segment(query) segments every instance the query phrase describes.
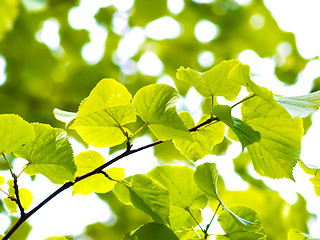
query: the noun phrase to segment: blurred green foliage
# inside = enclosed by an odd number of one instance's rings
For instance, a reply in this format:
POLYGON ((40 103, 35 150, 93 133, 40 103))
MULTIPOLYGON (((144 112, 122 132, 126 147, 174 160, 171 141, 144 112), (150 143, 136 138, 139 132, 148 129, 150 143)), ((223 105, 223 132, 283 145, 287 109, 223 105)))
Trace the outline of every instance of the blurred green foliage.
MULTIPOLYGON (((6 81, 0 88, 0 113, 16 113, 29 122, 34 121, 48 123, 54 126, 62 126, 54 119, 52 111, 56 108, 75 112, 81 100, 85 98, 98 81, 105 77, 114 78, 125 84, 132 94, 145 85, 156 82, 159 77, 165 74, 173 79, 181 95, 186 95, 189 85, 176 79, 176 69, 183 65, 202 72, 207 68, 200 65, 198 58, 199 54, 204 51, 212 52, 216 63, 226 59, 235 58, 243 51, 249 49, 254 51, 261 57, 269 57, 274 59, 276 64, 275 73, 279 80, 288 84, 294 84, 298 75, 309 61, 300 56, 297 50, 294 35, 281 30, 262 0, 253 0, 246 6, 242 6, 232 0, 217 0, 203 5, 191 0, 184 0, 184 8, 177 14, 170 12, 166 0, 136 0, 131 8, 123 13, 113 5, 100 8, 95 15, 95 20, 108 34, 105 43, 105 51, 100 61, 94 64, 87 63, 82 54, 82 48, 92 40, 88 30, 71 28, 69 11, 79 6, 79 0, 24 0, 20 2, 16 0, 0 0, 0 54, 6 62, 6 81), (130 61, 136 64, 144 53, 150 51, 154 52, 163 63, 164 69, 160 76, 152 76, 144 75, 136 69, 126 74, 123 68, 123 64, 116 60, 115 53, 121 47, 121 43, 132 29, 139 27, 143 29, 151 22, 165 16, 170 16, 180 24, 182 30, 178 38, 158 40, 147 37, 139 47, 125 63, 130 61), (52 50, 42 42, 38 41, 36 37, 43 25, 48 19, 55 19, 59 24, 60 45, 57 50, 52 50), (194 33, 195 27, 200 20, 207 20, 215 24, 219 30, 218 36, 206 44, 198 41, 194 33), (119 14, 123 14, 128 26, 121 32, 116 31, 115 20, 119 14), (293 50, 286 56, 280 55, 278 46, 285 43, 293 50)), ((255 179, 247 173, 248 158, 242 155, 235 163, 235 171, 252 186, 247 191, 235 192, 225 191, 220 195, 226 204, 245 204, 255 209, 262 220, 269 239, 285 240, 289 228, 295 228, 308 234, 306 223, 310 216, 306 209, 306 202, 300 195, 296 204, 290 206, 275 192, 266 187, 263 182, 255 179)), ((117 200, 112 192, 100 196, 111 208, 115 215, 112 223, 98 223, 88 226, 84 234, 92 239, 104 239, 106 235, 111 239, 119 239, 125 234, 150 221, 149 217, 129 206, 125 206, 117 200)), ((159 159, 169 161, 185 159, 175 150, 170 142, 155 148, 155 154, 159 159)), ((222 155, 230 142, 226 140, 213 150, 214 154, 222 155)), ((16 234, 17 238, 24 239, 30 228, 27 224, 21 229, 22 235, 16 234)), ((319 89, 319 78, 314 84, 314 91, 319 89)), ((120 149, 116 147, 111 152, 120 149)), ((0 213, 2 208, 2 203, 0 203, 0 213)))

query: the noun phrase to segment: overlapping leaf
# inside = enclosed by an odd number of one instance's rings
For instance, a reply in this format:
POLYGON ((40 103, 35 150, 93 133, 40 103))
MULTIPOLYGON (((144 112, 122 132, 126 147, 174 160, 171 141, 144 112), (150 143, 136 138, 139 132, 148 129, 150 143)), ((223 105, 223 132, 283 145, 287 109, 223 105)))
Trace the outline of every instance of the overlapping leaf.
POLYGON ((231 112, 231 107, 224 105, 217 105, 212 108, 212 113, 228 126, 229 126, 231 130, 235 133, 237 138, 240 142, 242 146, 242 149, 255 142, 259 142, 261 137, 260 138, 260 133, 254 130, 248 125, 239 119, 237 118, 232 117, 231 112))
POLYGON ((194 182, 193 177, 194 172, 190 167, 175 166, 163 165, 157 167, 150 171, 147 175, 158 182, 168 190, 170 198, 171 204, 178 207, 185 209, 191 209, 204 208, 207 204, 207 199, 205 195, 197 186, 194 182))
POLYGON ((301 140, 303 133, 302 120, 299 118, 292 119, 289 113, 279 104, 270 103, 259 97, 255 97, 246 101, 242 105, 242 116, 244 121, 256 131, 260 132, 261 136, 261 140, 247 147, 251 156, 255 170, 261 175, 273 178, 284 178, 282 177, 293 179, 292 172, 293 168, 299 159, 301 146, 301 140))
MULTIPOLYGON (((112 190, 116 182, 110 180, 102 174, 96 174, 89 177, 73 185, 73 194, 80 194, 85 195, 89 194, 93 192, 100 193, 105 193, 112 190)), ((91 150, 89 151, 83 152, 77 155, 74 160, 77 167, 77 172, 76 170, 75 176, 80 176, 84 174, 88 173, 99 167, 105 163, 105 159, 96 151, 91 150)), ((122 180, 125 174, 123 168, 110 168, 104 172, 109 175, 110 178, 117 180, 122 180)))
POLYGON ((17 156, 25 159, 29 161, 28 165, 24 171, 28 174, 33 175, 40 173, 44 175, 54 183, 58 184, 62 184, 68 180, 73 180, 76 169, 73 159, 73 151, 70 144, 67 139, 66 132, 61 129, 53 128, 48 125, 37 123, 32 123, 35 133, 35 137, 33 141, 25 144, 14 152, 17 156))
POLYGON ((236 222, 234 218, 230 215, 228 211, 224 211, 219 215, 218 220, 222 228, 226 234, 222 236, 217 236, 217 240, 240 240, 244 239, 251 240, 262 240, 267 238, 264 232, 261 227, 261 221, 258 216, 256 212, 252 209, 248 207, 240 206, 235 206, 230 208, 232 212, 233 212, 242 218, 248 219, 250 222, 255 223, 255 226, 259 226, 259 228, 249 230, 244 228, 236 222))
MULTIPOLYGON (((211 153, 213 146, 222 142, 224 138, 225 129, 225 125, 221 122, 214 122, 213 124, 205 126, 201 128, 194 132, 191 132, 192 141, 188 140, 178 139, 174 139, 173 142, 175 146, 181 153, 183 155, 189 159, 195 161, 202 158, 211 153)), ((191 116, 188 112, 184 112, 180 114, 178 114, 188 128, 194 127, 195 125, 191 116)), ((199 124, 205 121, 211 117, 209 115, 205 115, 199 120, 199 124)))
POLYGON ((117 183, 115 187, 115 192, 120 201, 126 204, 132 204, 136 208, 142 211, 152 217, 155 222, 160 223, 169 224, 169 212, 170 200, 168 191, 161 185, 148 176, 140 175, 134 175, 130 180, 130 185, 125 185, 117 183))
POLYGON ((123 238, 123 240, 152 240, 177 240, 179 239, 172 230, 165 225, 164 224, 154 223, 149 223, 140 227, 136 230, 131 233, 126 234, 123 238))
POLYGON ((176 139, 185 139, 192 140, 190 134, 180 118, 177 113, 174 105, 175 101, 178 97, 177 91, 173 87, 163 84, 152 84, 147 86, 140 89, 136 94, 133 99, 132 103, 135 108, 137 113, 143 121, 147 123, 150 130, 154 133, 156 137, 163 141, 167 140, 176 139))
POLYGON ((64 111, 59 109, 55 108, 53 112, 56 119, 60 121, 65 123, 67 127, 69 124, 69 123, 73 121, 77 115, 77 113, 64 111))
POLYGON ((8 154, 14 151, 18 148, 34 139, 34 131, 32 125, 24 120, 19 116, 12 114, 2 114, 0 117, 0 155, 4 153, 8 154))
POLYGON ((318 92, 311 93, 304 95, 300 96, 288 97, 275 97, 275 100, 285 108, 290 113, 293 118, 298 117, 305 117, 310 114, 318 110, 320 105, 320 91, 316 91, 318 92))
POLYGON ((218 172, 214 163, 205 163, 200 165, 199 165, 194 173, 194 181, 201 190, 209 197, 215 198, 223 207, 224 209, 228 211, 230 215, 239 226, 244 229, 249 230, 253 230, 261 228, 261 226, 254 222, 242 218, 226 207, 220 198, 217 190, 217 186, 218 172))
POLYGON ((126 128, 122 126, 125 124, 136 121, 136 116, 133 108, 130 102, 132 97, 126 87, 113 79, 102 79, 90 93, 88 97, 81 104, 79 108, 78 114, 73 125, 72 126, 89 145, 100 147, 114 146, 120 144, 126 140, 126 136, 131 132, 126 128))
POLYGON ((177 70, 177 75, 176 75, 179 80, 185 81, 194 86, 197 91, 205 98, 210 98, 214 96, 224 96, 228 100, 232 101, 237 97, 241 89, 242 81, 238 78, 243 78, 244 75, 249 73, 247 71, 243 72, 243 70, 238 67, 239 64, 242 65, 239 60, 235 60, 224 61, 210 69, 210 70, 200 74, 194 71, 189 68, 185 68, 181 67, 177 70))

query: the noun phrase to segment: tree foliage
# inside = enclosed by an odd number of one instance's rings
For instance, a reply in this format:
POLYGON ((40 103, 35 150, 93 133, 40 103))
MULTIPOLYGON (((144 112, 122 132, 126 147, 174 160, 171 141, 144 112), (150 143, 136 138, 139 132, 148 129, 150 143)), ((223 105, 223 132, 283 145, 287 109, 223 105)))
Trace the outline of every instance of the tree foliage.
MULTIPOLYGON (((249 67, 235 58, 246 49, 254 50, 260 57, 275 56, 278 45, 284 42, 291 45, 292 51, 289 56, 276 58, 275 75, 284 83, 293 84, 297 76, 307 63, 298 53, 293 34, 281 31, 261 0, 242 6, 234 1, 215 1, 209 4, 202 4, 192 1, 184 1, 184 8, 177 14, 170 11, 165 0, 158 1, 136 0, 131 8, 122 14, 128 17, 127 26, 121 33, 116 28, 115 22, 121 11, 114 5, 100 7, 94 18, 108 34, 105 43, 105 52, 97 63, 87 63, 81 54, 81 50, 92 38, 86 29, 73 29, 67 20, 80 4, 76 1, 53 1, 26 0, 19 2, 5 0, 0 14, 0 55, 6 60, 6 81, 0 87, 0 169, 11 174, 10 180, 0 176, 0 190, 3 195, 0 200, 0 213, 19 213, 19 218, 11 217, 12 224, 0 239, 26 239, 31 227, 26 221, 41 208, 66 189, 72 188, 72 194, 96 194, 110 207, 114 215, 118 217, 114 225, 98 223, 88 226, 82 236, 94 239, 104 239, 108 235, 112 239, 254 239, 310 239, 307 223, 311 216, 306 207, 306 202, 302 195, 298 195, 298 201, 293 204, 286 203, 277 192, 271 189, 262 181, 251 176, 248 170, 251 161, 256 173, 262 176, 277 179, 287 178, 294 181, 293 169, 300 166, 311 178, 316 194, 320 195, 318 167, 306 165, 300 158, 302 138, 304 134, 304 118, 318 110, 320 103, 320 91, 300 96, 276 96, 269 90, 255 83, 249 67), (128 52, 127 58, 117 60, 122 45, 130 33, 137 29, 145 29, 158 19, 168 15, 182 25, 183 31, 177 37, 161 39, 147 35, 136 51, 128 52), (240 144, 243 152, 234 160, 234 170, 250 187, 244 191, 231 191, 225 188, 215 163, 214 155, 222 155, 231 144, 240 144), (153 147, 160 164, 145 174, 126 175, 124 169, 112 166, 116 161, 153 147), (32 177, 41 174, 60 187, 49 196, 45 196, 42 202, 31 208, 33 192, 20 186, 19 178, 23 173, 32 177), (156 52, 164 67, 162 72, 153 76, 136 68, 131 72, 126 71, 126 64, 132 63, 137 64, 150 49, 156 52), (60 40, 58 49, 54 49, 39 40, 40 28, 48 19, 58 22, 60 40), (196 116, 190 111, 177 109, 177 100, 185 97, 192 86, 198 97, 203 99, 199 121, 195 123, 196 116), (194 29, 200 20, 212 21, 219 29, 219 36, 208 42, 198 41, 194 35, 194 29), (209 66, 202 66, 198 60, 199 54, 206 51, 214 52, 215 61, 209 66), (70 136, 90 149, 75 155, 70 142, 70 136), (264 24, 260 29, 249 23, 250 19, 257 15, 264 17, 264 24), (135 145, 134 140, 147 135, 155 141, 142 146, 135 145), (21 172, 17 172, 11 163, 25 159, 26 163, 21 172), (163 74, 174 80, 174 86, 157 82, 163 74), (103 156, 92 147, 109 148, 109 156, 103 156), (202 214, 210 209, 212 214, 208 222, 202 214), (178 160, 186 166, 168 164, 171 160, 178 160), (214 222, 219 223, 223 233, 214 228, 214 222), (235 108, 241 108, 241 117, 234 114, 235 108), (242 98, 239 94, 244 91, 247 95, 242 98)), ((53 236, 45 239, 72 239, 77 236, 53 236)))

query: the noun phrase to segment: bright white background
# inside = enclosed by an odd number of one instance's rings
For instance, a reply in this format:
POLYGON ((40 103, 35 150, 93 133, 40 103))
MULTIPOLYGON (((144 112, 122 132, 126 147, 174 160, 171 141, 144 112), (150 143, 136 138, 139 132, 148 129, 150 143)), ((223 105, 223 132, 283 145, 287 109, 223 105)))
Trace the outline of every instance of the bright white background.
MULTIPOLYGON (((114 56, 113 60, 121 66, 123 72, 130 74, 135 71, 139 71, 147 75, 162 76, 158 82, 174 85, 170 77, 162 75, 163 67, 162 63, 153 52, 146 52, 136 64, 129 58, 135 54, 147 36, 156 39, 173 38, 178 37, 182 30, 179 24, 172 17, 165 17, 151 23, 145 28, 128 28, 126 20, 128 16, 126 12, 133 4, 133 0, 82 0, 80 7, 73 8, 69 15, 69 22, 74 29, 87 29, 90 33, 91 42, 85 45, 82 50, 82 56, 90 64, 95 64, 101 59, 105 50, 104 44, 108 34, 107 30, 96 23, 94 16, 100 7, 104 7, 114 4, 118 10, 115 15, 113 23, 114 31, 125 36, 114 56)), ((71 197, 71 188, 56 197, 30 218, 29 222, 33 228, 28 240, 42 240, 49 236, 70 234, 75 235, 82 233, 86 225, 99 221, 105 222, 110 219, 110 209, 93 194, 86 196, 75 195, 71 197)), ((320 17, 319 13, 320 1, 316 0, 264 0, 265 4, 283 30, 293 32, 296 37, 298 50, 304 58, 314 58, 320 56, 320 38, 319 29, 320 17)), ((262 59, 249 49, 238 55, 239 60, 248 64, 255 75, 254 79, 257 83, 270 89, 275 93, 292 96, 306 94, 311 90, 313 80, 320 75, 320 63, 318 59, 310 61, 303 72, 299 76, 298 82, 294 86, 288 87, 276 79, 274 75, 275 64, 271 58, 262 59)), ((274 180, 263 178, 271 187, 279 191, 282 197, 289 203, 294 203, 297 199, 296 192, 300 193, 306 198, 308 210, 320 216, 320 198, 315 196, 313 186, 308 180, 309 176, 303 173, 300 168, 296 168, 294 172, 296 183, 288 180, 274 180)), ((313 125, 303 139, 301 159, 305 162, 320 167, 318 149, 320 129, 320 111, 312 115, 313 125)), ((154 167, 157 163, 153 156, 153 150, 149 149, 119 161, 116 166, 125 168, 127 176, 139 173, 145 173, 154 167)), ((27 177, 22 176, 19 181, 21 187, 27 187, 34 195, 33 207, 59 187, 51 183, 44 177, 39 175, 34 183, 27 177)), ((45 43, 53 51, 57 54, 61 54, 58 22, 53 19, 44 22, 42 29, 37 33, 37 40, 45 43)), ((225 177, 226 187, 230 189, 246 189, 247 185, 233 172, 232 161, 217 161, 219 173, 225 177)), ((219 32, 218 28, 210 22, 203 21, 198 23, 195 29, 195 35, 200 42, 208 42, 218 36, 219 32)), ((199 105, 202 99, 192 88, 187 96, 178 105, 187 105, 194 117, 199 117, 199 105)), ((199 55, 199 63, 204 66, 209 67, 214 64, 214 55, 209 52, 204 52, 199 55)), ((177 14, 183 9, 184 0, 168 0, 168 6, 171 12, 177 14)), ((223 158, 232 159, 240 153, 241 147, 237 144, 233 144, 223 158)), ((320 238, 319 220, 310 222, 310 235, 320 238)), ((255 16, 249 21, 253 28, 259 28, 263 26, 265 20, 259 16, 255 16)), ((5 84, 5 60, 0 55, 0 85, 5 84)), ((0 214, 0 234, 8 227, 9 223, 5 215, 0 214)), ((141 146, 151 141, 148 137, 144 137, 134 141, 134 146, 141 146)), ((70 138, 74 148, 75 154, 86 150, 76 142, 70 138)), ((16 172, 23 167, 23 161, 16 161, 14 168, 16 172)), ((280 49, 284 55, 290 53, 290 47, 284 46, 280 49)), ((113 156, 106 156, 106 149, 95 149, 104 155, 108 161, 113 156)), ((248 5, 251 0, 236 0, 239 4, 248 5)), ((256 173, 252 170, 254 177, 261 178, 256 173)), ((203 3, 213 1, 207 0, 198 0, 203 3)), ((212 157, 207 157, 205 161, 212 161, 212 157)), ((10 175, 5 175, 6 179, 10 179, 10 175)))

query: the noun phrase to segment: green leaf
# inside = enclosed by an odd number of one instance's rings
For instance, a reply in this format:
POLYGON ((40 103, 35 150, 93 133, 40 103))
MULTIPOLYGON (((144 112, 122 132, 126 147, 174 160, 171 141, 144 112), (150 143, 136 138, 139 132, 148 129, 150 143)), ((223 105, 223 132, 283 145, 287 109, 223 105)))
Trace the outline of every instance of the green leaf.
POLYGON ((301 143, 303 132, 302 120, 299 118, 292 119, 289 113, 279 104, 274 104, 257 97, 245 101, 242 105, 242 113, 243 121, 261 134, 261 140, 247 147, 252 159, 254 168, 260 175, 275 178, 284 178, 282 177, 293 179, 292 171, 298 160, 300 155, 301 143))
POLYGON ((149 223, 142 226, 136 230, 131 233, 126 234, 123 239, 124 240, 165 240, 177 240, 179 239, 172 230, 165 225, 157 223, 149 223))
POLYGON ((197 224, 195 220, 196 219, 200 223, 203 221, 201 211, 200 209, 192 209, 190 210, 191 214, 187 211, 186 210, 176 206, 172 205, 170 207, 170 226, 173 231, 178 232, 188 229, 193 229, 197 224))
POLYGON ((207 71, 200 75, 200 74, 188 68, 186 69, 182 67, 178 68, 177 77, 180 80, 185 81, 193 85, 198 92, 205 98, 210 98, 214 96, 224 96, 228 100, 232 101, 237 97, 241 89, 241 81, 237 78, 243 78, 244 73, 242 73, 238 67, 235 71, 234 69, 237 65, 241 64, 239 60, 233 59, 235 60, 224 61, 207 71))
POLYGON ((234 217, 228 213, 231 213, 225 210, 219 215, 218 220, 223 230, 225 231, 226 235, 222 236, 218 236, 217 239, 222 240, 222 239, 239 240, 245 239, 248 240, 259 240, 266 239, 266 235, 261 228, 261 221, 258 216, 256 212, 252 209, 248 207, 240 206, 235 206, 229 209, 237 215, 241 216, 241 218, 244 218, 255 224, 256 228, 248 230, 244 228, 236 222, 234 217))
MULTIPOLYGON (((212 152, 212 147, 222 142, 224 138, 225 129, 225 125, 221 122, 213 122, 212 124, 204 126, 200 128, 196 131, 191 133, 192 141, 179 139, 174 139, 173 142, 175 146, 181 153, 183 155, 189 159, 195 161, 204 157, 212 152)), ((192 118, 190 114, 186 112, 179 114, 179 115, 187 127, 190 128, 194 127, 195 125, 192 118)), ((202 123, 211 117, 209 115, 205 115, 200 119, 198 124, 202 123)))
POLYGON ((194 182, 193 177, 194 172, 190 167, 176 166, 163 165, 157 167, 150 171, 147 175, 148 176, 155 180, 167 189, 169 193, 171 204, 178 207, 185 209, 193 209, 204 208, 207 204, 207 198, 194 182))
POLYGON ((34 175, 40 173, 47 177, 51 182, 58 184, 62 184, 67 181, 74 179, 74 174, 76 171, 76 167, 73 160, 73 151, 67 137, 66 132, 61 129, 53 128, 48 125, 37 123, 33 123, 35 134, 35 139, 31 142, 25 144, 14 152, 16 156, 23 158, 30 161, 24 171, 24 172, 30 175, 34 175))
POLYGON ((77 113, 64 111, 59 109, 55 108, 53 112, 56 119, 60 121, 65 123, 67 127, 69 124, 69 123, 73 121, 77 115, 77 113))
POLYGON ((177 91, 173 87, 163 84, 152 84, 147 86, 140 89, 136 94, 133 99, 132 103, 135 108, 137 113, 143 121, 147 123, 149 128, 155 135, 159 139, 163 141, 174 139, 187 139, 192 140, 191 136, 188 130, 179 117, 177 113, 174 105, 175 101, 178 97, 177 91))
POLYGON ((132 98, 132 96, 124 85, 112 79, 102 79, 90 93, 88 97, 80 105, 77 117, 71 127, 76 130, 83 139, 90 145, 97 147, 106 147, 118 145, 125 141, 131 132, 126 128, 123 125, 136 121, 136 116, 133 107, 130 102, 132 98))
POLYGON ((8 209, 10 213, 16 213, 17 211, 17 206, 16 202, 12 200, 13 199, 6 197, 8 198, 4 198, 3 201, 4 203, 8 209))
POLYGON ((290 97, 275 97, 275 100, 280 104, 291 114, 292 118, 299 117, 305 117, 314 112, 318 110, 320 105, 320 91, 315 92, 306 95, 290 97))
MULTIPOLYGON (((0 186, 4 183, 5 183, 5 180, 3 176, 0 176, 0 186)), ((2 188, 0 188, 0 189, 1 189, 2 188)))
MULTIPOLYGON (((81 181, 74 184, 72 188, 73 190, 73 194, 78 194, 87 195, 93 192, 100 193, 105 193, 113 189, 117 181, 112 181, 102 174, 95 174, 81 181)), ((97 152, 92 150, 90 150, 85 152, 79 153, 74 159, 77 169, 75 176, 80 176, 90 172, 99 167, 105 163, 104 157, 97 152)), ((125 174, 123 168, 111 168, 105 171, 112 179, 118 180, 122 180, 125 174)))
POLYGON ((251 222, 238 216, 226 207, 220 198, 217 190, 217 186, 218 172, 216 168, 216 164, 212 163, 205 163, 198 166, 197 167, 195 172, 194 173, 194 181, 201 190, 209 197, 215 198, 229 213, 236 222, 238 224, 243 228, 250 230, 259 228, 261 226, 257 226, 254 222, 251 222))
POLYGON ((231 112, 231 107, 224 105, 217 105, 212 108, 212 113, 228 126, 229 126, 231 130, 235 133, 242 146, 242 149, 255 142, 259 142, 260 140, 260 133, 254 130, 248 125, 239 119, 237 118, 232 117, 231 112))
POLYGON ((27 210, 31 205, 33 199, 33 195, 32 194, 28 189, 24 188, 20 188, 19 191, 19 195, 22 206, 25 209, 23 210, 27 210))
POLYGON ((13 28, 15 20, 18 15, 19 11, 19 1, 17 0, 3 0, 5 1, 1 1, 0 16, 0 41, 2 40, 6 32, 11 30, 13 28))
POLYGON ((2 114, 0 117, 0 155, 6 153, 6 154, 10 153, 14 151, 18 148, 34 139, 34 131, 32 125, 24 120, 19 116, 12 114, 2 114))
POLYGON ((308 235, 303 233, 300 231, 296 229, 290 229, 290 231, 288 233, 288 240, 319 240, 319 238, 317 239, 312 237, 308 235))
POLYGON ((152 217, 155 222, 160 223, 169 224, 169 209, 170 203, 169 194, 167 190, 161 185, 157 182, 147 176, 141 175, 134 175, 131 179, 130 185, 123 185, 118 183, 115 188, 115 192, 121 202, 123 199, 126 204, 130 201, 134 207, 140 210, 148 215, 152 217), (124 190, 126 187, 128 191, 124 190))
POLYGON ((44 240, 69 240, 67 238, 60 236, 52 236, 54 237, 49 237, 44 240))
POLYGON ((320 169, 318 167, 310 165, 304 163, 300 160, 299 162, 301 167, 305 172, 306 173, 310 175, 314 175, 315 176, 309 179, 312 183, 313 183, 315 192, 317 196, 320 196, 320 174, 318 174, 320 169))

